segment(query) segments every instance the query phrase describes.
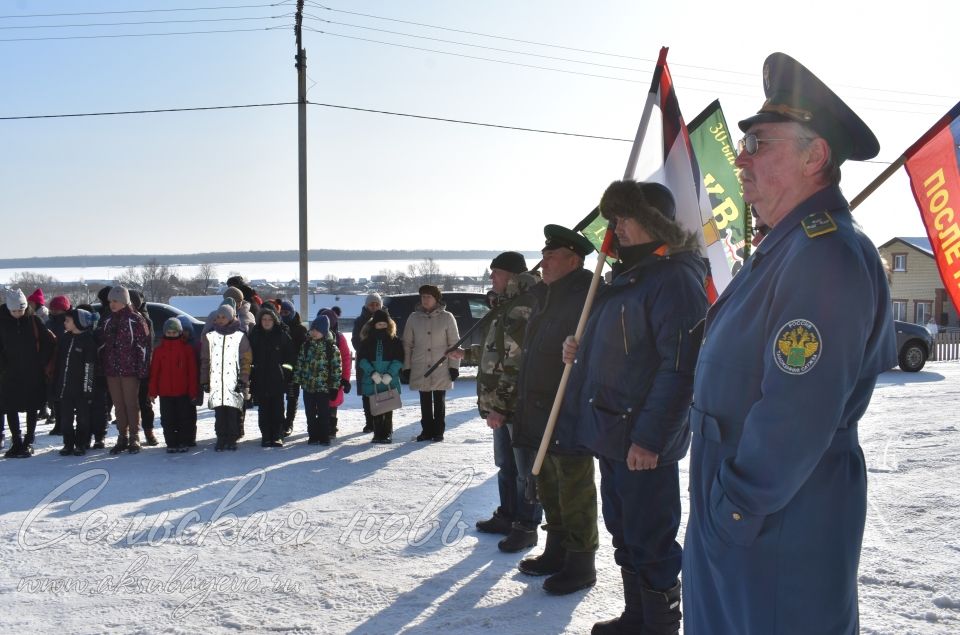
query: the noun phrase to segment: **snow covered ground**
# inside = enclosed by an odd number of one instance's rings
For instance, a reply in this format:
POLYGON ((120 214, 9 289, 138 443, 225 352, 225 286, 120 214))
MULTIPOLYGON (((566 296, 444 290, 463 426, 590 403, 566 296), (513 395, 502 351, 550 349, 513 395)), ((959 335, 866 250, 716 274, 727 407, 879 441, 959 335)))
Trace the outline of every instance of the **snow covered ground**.
MULTIPOLYGON (((306 447, 302 416, 290 444, 281 449, 260 449, 255 412, 248 413, 246 438, 237 453, 212 452, 212 412, 201 410, 200 443, 192 453, 171 455, 149 447, 136 457, 95 451, 84 457, 59 457, 57 437, 40 434, 35 459, 0 461, 0 632, 121 633, 267 631, 338 633, 585 633, 594 621, 620 613, 620 583, 607 536, 602 528, 596 588, 561 598, 545 596, 540 581, 516 572, 517 556, 497 552, 497 537, 477 534, 472 525, 496 507, 496 482, 489 431, 474 413, 474 382, 466 378, 448 396, 448 430, 444 444, 411 443, 419 428, 415 395, 404 394, 406 406, 395 418, 395 444, 387 446, 369 444, 355 394, 340 411, 340 438, 329 448, 306 447)), ((860 429, 870 477, 870 504, 860 572, 862 627, 866 634, 943 634, 960 632, 960 370, 960 363, 930 363, 924 372, 912 375, 894 371, 884 374, 860 429)))

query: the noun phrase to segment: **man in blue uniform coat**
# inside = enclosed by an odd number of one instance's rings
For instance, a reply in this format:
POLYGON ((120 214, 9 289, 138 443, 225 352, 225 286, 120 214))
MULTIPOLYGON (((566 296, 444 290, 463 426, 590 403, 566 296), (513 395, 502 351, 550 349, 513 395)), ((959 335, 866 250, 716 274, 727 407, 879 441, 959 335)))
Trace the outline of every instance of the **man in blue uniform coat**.
POLYGON ((671 192, 661 184, 619 180, 608 187, 600 202, 600 214, 615 223, 618 262, 613 266, 614 279, 599 295, 578 346, 571 336, 564 344, 564 362, 574 364, 557 425, 556 440, 566 448, 577 444, 563 435, 570 434, 600 459, 602 516, 615 548, 615 560, 621 568, 625 609, 619 617, 593 625, 592 634, 640 633, 644 635, 675 634, 680 628, 680 589, 681 547, 676 541, 681 515, 678 462, 686 453, 690 441, 686 415, 691 401, 694 370, 700 339, 691 333, 706 314, 705 271, 696 236, 675 222, 675 205, 671 192))
POLYGON ((867 408, 878 375, 897 363, 889 290, 877 249, 855 224, 839 186, 839 166, 845 159, 866 160, 877 155, 880 145, 865 123, 838 97, 802 65, 780 52, 767 57, 762 74, 767 100, 758 114, 738 123, 745 133, 736 162, 741 171, 745 199, 770 231, 708 313, 696 374, 690 424, 693 435, 690 469, 691 508, 684 546, 684 632, 688 635, 775 635, 847 634, 858 632, 857 572, 866 512, 866 466, 857 435, 857 424, 867 408))

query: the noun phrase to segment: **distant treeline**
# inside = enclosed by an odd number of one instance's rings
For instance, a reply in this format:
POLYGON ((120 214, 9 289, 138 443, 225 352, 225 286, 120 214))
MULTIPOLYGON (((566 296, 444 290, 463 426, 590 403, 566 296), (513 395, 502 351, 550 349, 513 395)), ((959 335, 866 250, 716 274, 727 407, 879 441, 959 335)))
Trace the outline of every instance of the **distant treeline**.
MULTIPOLYGON (((299 253, 295 250, 277 250, 273 251, 246 251, 212 252, 172 255, 153 254, 55 256, 0 259, 0 269, 26 269, 63 267, 126 267, 142 265, 150 261, 163 265, 195 265, 207 263, 252 262, 271 262, 298 261, 299 253)), ((316 249, 309 251, 309 261, 384 260, 458 259, 476 259, 493 258, 501 252, 490 250, 348 250, 316 249)), ((539 252, 522 252, 528 257, 539 259, 539 252)))

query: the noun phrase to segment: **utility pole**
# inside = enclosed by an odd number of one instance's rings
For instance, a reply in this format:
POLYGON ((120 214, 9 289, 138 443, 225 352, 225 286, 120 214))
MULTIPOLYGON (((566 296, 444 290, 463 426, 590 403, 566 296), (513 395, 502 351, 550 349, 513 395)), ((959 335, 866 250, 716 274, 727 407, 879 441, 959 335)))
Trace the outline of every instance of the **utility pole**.
POLYGON ((304 0, 297 0, 297 6, 295 24, 295 32, 297 51, 295 58, 298 75, 298 131, 299 195, 299 268, 300 290, 299 296, 301 320, 305 319, 309 322, 311 317, 307 314, 308 300, 308 228, 307 205, 307 180, 306 91, 306 53, 302 45, 302 25, 304 0))

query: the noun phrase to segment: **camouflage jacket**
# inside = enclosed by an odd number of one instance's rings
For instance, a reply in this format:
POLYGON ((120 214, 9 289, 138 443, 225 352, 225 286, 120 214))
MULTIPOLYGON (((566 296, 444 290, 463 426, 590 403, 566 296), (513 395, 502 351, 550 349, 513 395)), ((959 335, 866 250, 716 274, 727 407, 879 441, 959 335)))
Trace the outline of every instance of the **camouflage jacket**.
POLYGON ((478 365, 477 389, 479 414, 485 418, 492 410, 509 417, 513 414, 518 400, 517 388, 524 334, 527 323, 537 299, 529 290, 540 280, 532 274, 524 273, 511 280, 503 294, 499 296, 486 330, 483 345, 474 345, 467 351, 466 358, 469 362, 478 365))

